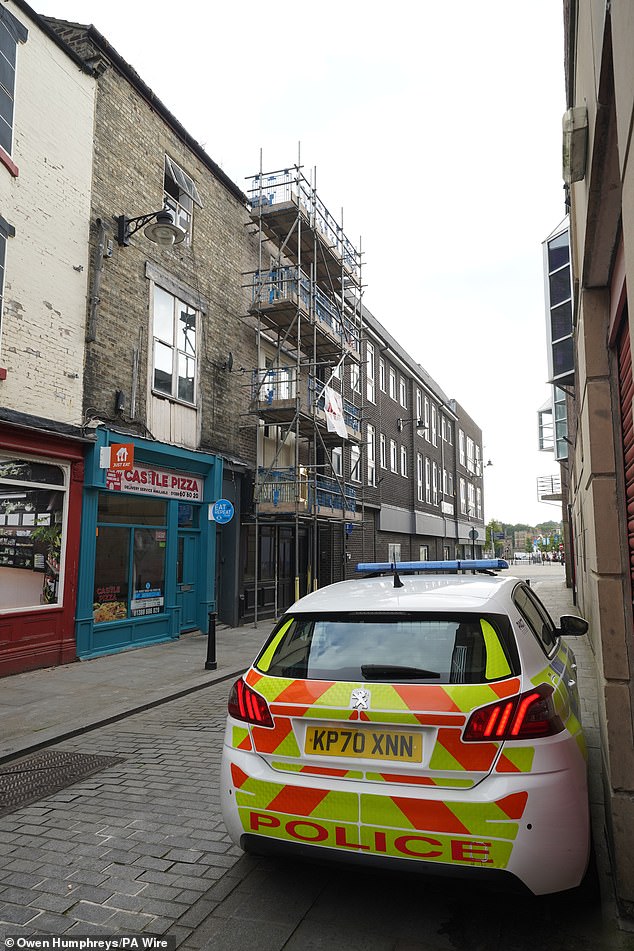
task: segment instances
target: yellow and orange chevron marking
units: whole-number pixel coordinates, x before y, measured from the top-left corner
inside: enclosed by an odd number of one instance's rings
[[[389,797],[300,787],[253,779],[233,763],[231,771],[240,818],[245,831],[289,841],[317,844],[328,847],[371,852],[445,863],[492,865],[501,868],[506,867],[528,798],[527,792],[512,794],[493,803],[465,803],[402,797]]]
[[[295,758],[302,757],[292,727],[292,717],[337,721],[400,724],[412,724],[435,728],[435,745],[429,764],[429,770],[449,777],[457,772],[487,774],[497,759],[500,744],[496,742],[472,744],[462,742],[461,736],[468,714],[475,708],[517,693],[521,684],[517,677],[484,685],[451,684],[447,685],[365,684],[270,677],[251,668],[246,675],[246,681],[268,701],[274,718],[274,729],[254,726],[251,733],[254,748],[260,753]],[[350,706],[351,691],[359,686],[365,686],[371,693],[371,707],[369,711],[355,711]],[[526,771],[519,758],[510,756],[502,761],[499,772]],[[398,781],[415,783],[421,780],[400,772]],[[423,784],[442,785],[442,780],[437,777]]]

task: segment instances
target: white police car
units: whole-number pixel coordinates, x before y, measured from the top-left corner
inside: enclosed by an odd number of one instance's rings
[[[249,851],[300,855],[442,873],[515,877],[537,895],[576,887],[582,880],[588,861],[590,839],[585,743],[580,722],[575,659],[564,638],[586,633],[587,623],[577,616],[563,616],[556,627],[534,592],[520,579],[493,574],[508,563],[498,560],[360,565],[359,570],[372,576],[330,585],[299,600],[283,616],[249,670],[232,687],[223,751],[221,798],[225,824],[234,842]]]

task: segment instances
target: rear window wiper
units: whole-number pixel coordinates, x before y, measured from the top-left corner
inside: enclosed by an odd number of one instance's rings
[[[363,676],[367,679],[407,679],[430,678],[441,678],[441,673],[416,667],[394,665],[388,664],[363,664],[360,669]]]

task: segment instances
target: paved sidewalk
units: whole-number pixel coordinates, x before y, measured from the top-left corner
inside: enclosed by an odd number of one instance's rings
[[[0,763],[101,725],[235,676],[247,667],[272,629],[271,619],[237,628],[218,628],[216,635],[216,670],[206,670],[207,636],[198,632],[184,635],[177,640],[56,667],[37,670],[2,678],[0,682]]]

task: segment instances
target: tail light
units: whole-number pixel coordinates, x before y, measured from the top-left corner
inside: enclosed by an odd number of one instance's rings
[[[246,683],[241,677],[232,687],[228,703],[228,711],[231,716],[237,719],[260,726],[273,727],[273,720],[266,700]]]
[[[463,736],[464,741],[490,741],[516,739],[532,739],[554,735],[563,731],[564,725],[554,708],[553,699],[553,688],[548,685],[541,685],[536,688],[516,696],[504,699],[480,708],[473,712],[466,726]]]

